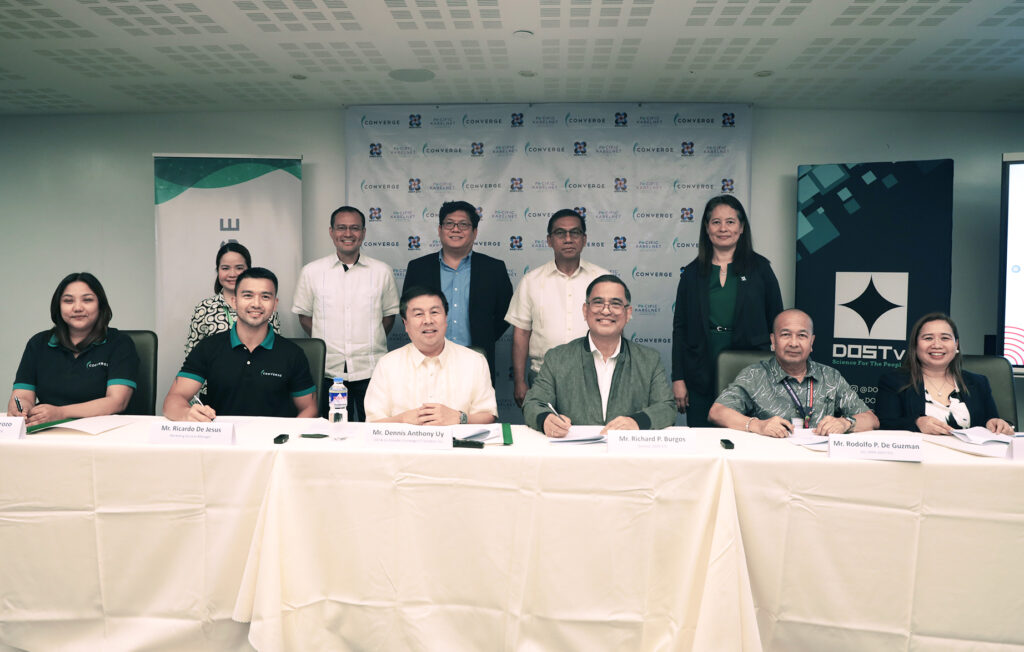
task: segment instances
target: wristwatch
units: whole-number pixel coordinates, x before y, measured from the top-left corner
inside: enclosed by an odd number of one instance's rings
[[[850,422],[850,426],[844,432],[844,434],[852,432],[856,426],[856,420],[851,417],[845,416],[847,417],[843,417]]]
[[[460,411],[459,416],[459,423],[462,424],[467,424],[468,422],[468,416],[466,412],[462,411]]]

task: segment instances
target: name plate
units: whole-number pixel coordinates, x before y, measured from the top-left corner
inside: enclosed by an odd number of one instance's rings
[[[912,435],[872,433],[831,435],[829,439],[829,458],[920,462],[922,459],[922,439],[920,435]]]
[[[153,423],[150,432],[149,443],[154,444],[218,445],[230,446],[235,444],[234,424],[229,422],[211,422],[160,421]]]
[[[25,417],[0,417],[0,440],[14,440],[23,439],[26,435]]]
[[[693,436],[683,431],[653,430],[609,430],[606,435],[608,452],[613,453],[644,451],[652,451],[671,453],[692,453],[695,449]]]
[[[1012,438],[1009,451],[1007,457],[1016,462],[1024,462],[1024,434],[1020,434],[1018,433]]]
[[[382,423],[368,426],[365,436],[367,441],[377,446],[416,449],[452,449],[452,430],[445,426],[418,426],[394,423]]]

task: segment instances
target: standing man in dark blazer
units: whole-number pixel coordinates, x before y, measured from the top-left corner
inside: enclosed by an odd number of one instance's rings
[[[504,320],[513,292],[504,261],[471,250],[476,238],[480,217],[474,205],[464,201],[445,202],[440,209],[438,233],[442,248],[437,254],[431,253],[409,262],[403,285],[403,291],[416,285],[441,290],[449,304],[447,319],[447,338],[461,345],[481,347],[487,359],[493,383],[495,375],[495,342],[509,326]]]

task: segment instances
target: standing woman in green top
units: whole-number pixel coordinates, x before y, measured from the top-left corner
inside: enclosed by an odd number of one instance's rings
[[[238,242],[230,241],[223,244],[218,250],[215,265],[217,274],[214,285],[214,295],[203,300],[196,306],[190,323],[189,332],[185,347],[186,357],[204,337],[231,329],[237,318],[235,298],[235,287],[238,275],[252,266],[250,251]],[[275,333],[280,333],[280,328],[278,315],[276,311],[271,318],[271,325]]]
[[[699,238],[698,256],[683,269],[678,286],[673,322],[673,390],[678,410],[687,414],[687,424],[692,427],[709,427],[708,412],[716,396],[715,370],[718,354],[725,349],[753,350],[769,348],[773,320],[782,309],[781,291],[768,259],[753,251],[749,221],[742,204],[732,195],[720,195],[709,200],[704,209]]]

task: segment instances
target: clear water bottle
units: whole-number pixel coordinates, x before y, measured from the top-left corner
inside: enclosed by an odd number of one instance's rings
[[[343,384],[343,377],[334,377],[334,381],[328,392],[329,411],[328,416],[329,422],[334,425],[347,423],[348,417],[347,413],[348,397],[347,387]]]

